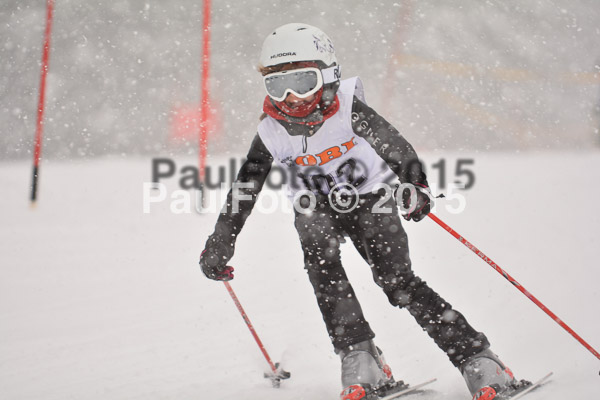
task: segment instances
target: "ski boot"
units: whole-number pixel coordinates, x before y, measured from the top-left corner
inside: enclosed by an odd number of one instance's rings
[[[523,380],[517,381],[510,369],[506,367],[490,349],[487,349],[469,358],[460,366],[460,370],[465,380],[469,390],[473,396],[473,400],[503,400],[508,398],[531,384],[530,382]]]
[[[376,347],[372,340],[366,341],[352,345],[340,351],[340,357],[342,361],[342,385],[344,388],[340,396],[340,400],[374,400],[398,391],[403,389],[407,386],[401,381],[398,382],[394,380],[390,367],[386,364],[380,349]]]

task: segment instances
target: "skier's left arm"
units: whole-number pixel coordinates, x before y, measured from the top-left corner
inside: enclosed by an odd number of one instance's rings
[[[355,96],[352,108],[352,128],[357,135],[365,139],[398,177],[401,183],[408,183],[414,185],[416,192],[416,202],[411,208],[411,191],[407,189],[403,190],[402,197],[405,209],[413,209],[415,210],[403,216],[406,220],[421,221],[431,210],[431,194],[422,165],[412,145],[401,135],[399,131],[374,110]]]

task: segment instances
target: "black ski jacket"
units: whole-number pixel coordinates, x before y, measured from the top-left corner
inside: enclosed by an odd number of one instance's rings
[[[422,166],[413,147],[397,130],[375,111],[355,96],[352,108],[352,128],[357,135],[365,139],[398,177],[401,182],[428,186]],[[241,189],[240,193],[251,196],[251,200],[239,200],[237,203],[239,207],[238,212],[233,212],[232,207],[233,190],[229,191],[226,202],[216,223],[215,231],[206,244],[218,242],[234,247],[236,239],[252,210],[271,168],[273,158],[257,133],[254,138],[246,158],[237,175],[236,182],[243,183],[251,183],[251,188]],[[310,128],[307,126],[282,122],[289,135],[304,135],[309,137],[316,131],[315,127]]]

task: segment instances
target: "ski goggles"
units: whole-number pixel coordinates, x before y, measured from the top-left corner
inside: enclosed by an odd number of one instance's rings
[[[268,95],[275,101],[283,101],[290,93],[299,98],[305,98],[310,96],[319,91],[322,87],[324,83],[329,83],[339,79],[340,71],[339,65],[322,70],[314,67],[309,67],[272,73],[263,77],[265,87]],[[324,75],[326,78],[324,82]]]
[[[264,84],[268,95],[275,101],[284,101],[288,94],[293,94],[299,98],[306,98],[317,92],[323,85],[323,80],[319,68],[309,67],[305,68],[283,71],[274,73],[264,76]]]

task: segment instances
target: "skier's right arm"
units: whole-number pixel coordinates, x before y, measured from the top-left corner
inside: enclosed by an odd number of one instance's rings
[[[252,210],[271,168],[273,158],[257,133],[254,139],[245,161],[241,167],[233,187],[228,193],[227,200],[216,223],[214,234],[209,236],[204,249],[200,257],[200,265],[204,273],[208,278],[216,280],[229,280],[233,278],[233,268],[226,265],[234,254],[236,239]]]

